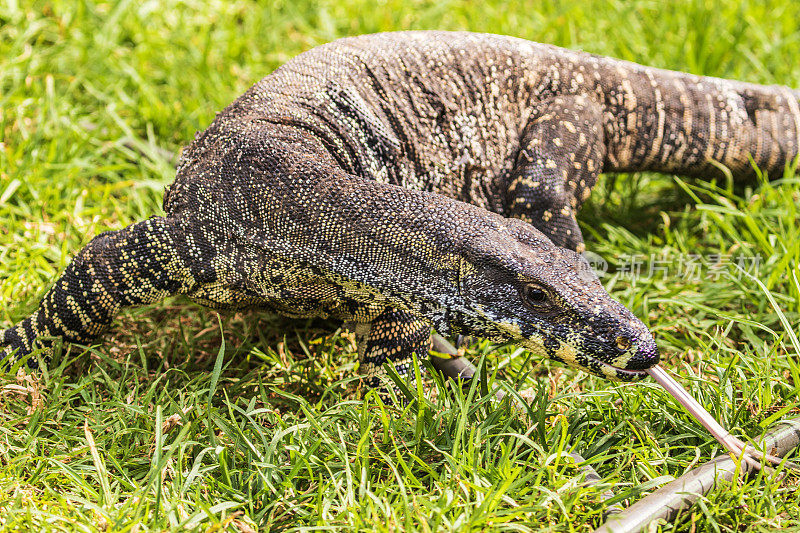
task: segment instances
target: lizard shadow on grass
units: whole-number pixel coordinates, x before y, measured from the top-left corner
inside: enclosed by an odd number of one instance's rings
[[[635,236],[643,238],[649,235],[663,235],[663,220],[659,213],[666,213],[672,218],[679,218],[687,208],[692,209],[697,203],[678,182],[674,176],[654,173],[631,173],[633,174],[602,175],[586,204],[578,214],[578,219],[584,228],[598,228],[601,235],[603,225],[617,226],[625,229]],[[748,196],[747,189],[753,189],[753,184],[734,183],[732,189],[733,194],[741,198]],[[584,236],[589,250],[597,239],[591,232],[584,231]],[[693,191],[701,200],[716,203],[712,198],[700,190]],[[679,177],[690,184],[707,182],[704,180],[695,180]],[[717,180],[717,185],[725,188],[724,181]],[[708,184],[714,183],[713,177],[709,177]]]
[[[578,215],[579,221],[586,227],[601,228],[605,225],[620,226],[640,238],[650,234],[658,234],[663,223],[659,213],[682,211],[688,205],[694,205],[694,201],[671,176],[655,174],[636,173],[634,174],[602,175],[592,194]],[[583,232],[589,250],[596,239],[590,232]]]
[[[75,382],[99,364],[112,379],[136,379],[141,384],[165,379],[164,374],[169,373],[169,387],[194,387],[193,382],[206,379],[212,374],[220,350],[224,341],[223,371],[219,386],[224,387],[229,398],[255,396],[263,386],[272,407],[297,409],[296,402],[290,399],[291,395],[302,397],[312,403],[322,399],[332,384],[352,376],[357,356],[349,336],[340,330],[341,325],[335,321],[319,319],[295,320],[257,309],[216,312],[196,305],[176,296],[165,303],[122,311],[109,332],[89,350],[76,346],[56,356],[50,367],[58,366],[65,356],[70,358],[70,363],[62,370],[69,380]],[[347,381],[334,385],[334,389],[344,394],[350,385]]]

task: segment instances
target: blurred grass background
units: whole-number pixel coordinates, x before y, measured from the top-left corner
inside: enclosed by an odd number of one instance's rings
[[[149,308],[125,311],[98,348],[72,351],[38,375],[0,375],[0,527],[5,531],[285,530],[290,529],[588,531],[602,522],[601,492],[611,486],[622,501],[630,501],[722,451],[711,438],[653,383],[619,386],[509,348],[472,345],[468,354],[485,365],[492,385],[532,390],[533,403],[520,413],[508,401],[497,406],[474,390],[466,396],[437,381],[424,399],[403,410],[357,388],[353,339],[331,322],[295,322],[258,312],[216,314],[177,298]],[[789,1],[739,2],[574,1],[554,2],[361,1],[65,1],[25,2],[2,0],[0,4],[0,327],[9,326],[29,313],[72,255],[93,236],[161,212],[161,195],[175,174],[171,158],[247,87],[301,51],[343,36],[404,29],[461,29],[507,34],[672,69],[757,82],[800,86],[800,3]],[[800,233],[797,222],[800,185],[795,177],[730,191],[725,185],[642,174],[603,178],[581,218],[590,248],[612,263],[605,286],[654,329],[667,365],[725,426],[740,434],[755,436],[776,419],[797,413]],[[709,495],[663,531],[800,530],[800,503],[795,476],[779,482],[760,476]],[[626,261],[663,256],[670,260],[670,273],[631,280],[624,272]],[[571,449],[585,455],[604,479],[598,488],[583,487],[580,473],[563,455]],[[710,275],[722,257],[759,257],[760,267],[751,278],[728,266]],[[674,262],[690,254],[700,254],[704,274],[697,279],[680,275]]]

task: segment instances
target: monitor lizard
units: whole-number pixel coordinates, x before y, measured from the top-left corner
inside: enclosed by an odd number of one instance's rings
[[[584,243],[575,217],[601,172],[648,171],[707,176],[724,164],[736,179],[747,179],[756,167],[775,174],[797,156],[800,131],[799,91],[779,86],[763,86],[658,69],[505,36],[460,32],[414,31],[352,37],[319,46],[287,62],[228,105],[182,154],[174,182],[165,191],[162,215],[96,237],[78,253],[30,316],[0,334],[0,355],[21,357],[35,349],[51,350],[54,339],[87,344],[103,332],[121,307],[148,304],[178,293],[211,308],[262,307],[293,317],[328,316],[355,323],[364,372],[370,385],[379,385],[383,362],[391,360],[401,374],[407,372],[412,355],[426,356],[432,327],[444,335],[466,334],[519,346],[610,379],[635,381],[660,360],[655,340],[642,321],[609,296],[580,254]]]

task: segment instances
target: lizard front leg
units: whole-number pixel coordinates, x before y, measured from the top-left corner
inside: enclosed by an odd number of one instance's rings
[[[507,194],[509,215],[527,221],[544,233],[557,245],[579,251],[583,250],[582,236],[575,215],[588,196],[602,168],[606,150],[603,141],[602,110],[599,104],[584,96],[562,96],[543,102],[524,130],[516,163],[512,171]]]
[[[383,368],[384,363],[391,361],[401,377],[408,380],[413,379],[413,353],[420,362],[429,356],[431,326],[405,310],[387,308],[369,324],[357,324],[355,330],[361,364],[360,372],[366,376],[365,381],[370,388],[379,388],[383,386],[382,379],[386,374]]]
[[[44,297],[37,310],[18,324],[0,333],[0,361],[14,353],[19,357],[32,352],[37,346],[49,351],[55,337],[70,343],[90,343],[106,329],[119,309],[123,307],[153,303],[169,295],[190,290],[195,282],[186,263],[191,252],[178,222],[165,218],[155,217],[120,230],[99,234],[79,253]]]

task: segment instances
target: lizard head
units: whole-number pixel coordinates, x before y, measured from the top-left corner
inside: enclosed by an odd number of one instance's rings
[[[659,356],[653,336],[642,322],[607,293],[587,261],[580,254],[556,246],[543,234],[529,224],[512,219],[504,219],[502,223],[470,245],[461,258],[459,285],[466,312],[461,315],[462,329],[484,338],[515,343],[533,352],[565,363],[605,378],[626,381],[638,380],[646,376],[644,370],[658,364]]]

